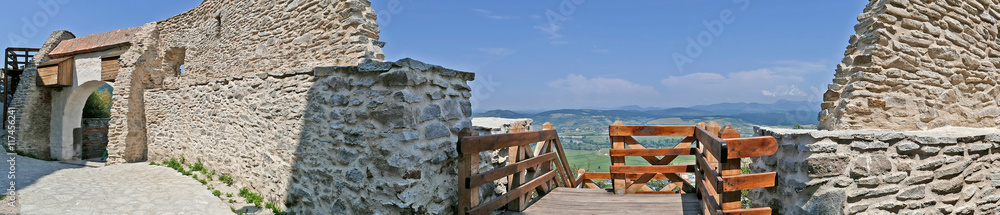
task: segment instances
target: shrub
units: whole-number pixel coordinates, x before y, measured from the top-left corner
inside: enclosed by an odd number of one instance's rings
[[[213,195],[214,195],[218,197],[222,196],[221,195],[221,191],[217,190],[215,190],[213,191]]]
[[[232,186],[233,182],[233,179],[227,174],[223,174],[219,176],[219,180],[224,183],[230,186]]]

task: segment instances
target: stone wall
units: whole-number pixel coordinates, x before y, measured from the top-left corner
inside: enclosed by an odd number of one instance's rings
[[[455,181],[456,161],[455,145],[459,130],[471,127],[470,89],[466,82],[473,79],[473,74],[451,70],[409,59],[393,62],[370,62],[359,66],[325,67],[253,74],[213,80],[174,88],[152,89],[144,93],[148,128],[149,158],[155,161],[183,155],[189,160],[201,159],[210,170],[234,176],[236,186],[249,188],[264,195],[267,200],[288,206],[288,210],[303,214],[373,214],[450,214],[456,199]]]
[[[279,72],[323,66],[344,66],[357,65],[367,58],[379,61],[385,59],[380,48],[385,44],[379,41],[375,14],[368,0],[288,0],[266,1],[207,0],[193,9],[162,21],[147,24],[141,27],[132,40],[130,50],[121,56],[119,73],[115,83],[112,112],[112,130],[109,135],[109,163],[137,162],[146,160],[147,148],[143,92],[147,89],[174,88],[203,84],[213,80],[254,75],[263,72]]]
[[[175,82],[182,85],[202,81],[253,74],[259,72],[286,71],[295,69],[334,65],[339,66],[357,65],[365,59],[383,60],[384,56],[381,50],[382,42],[377,41],[379,31],[374,10],[370,8],[369,0],[289,0],[267,1],[208,0],[190,10],[157,23],[161,48],[157,53],[165,59],[162,74],[153,74],[156,86],[164,78],[177,76]],[[182,75],[179,70],[179,65],[186,65]]]
[[[774,136],[780,145],[776,155],[754,158],[750,166],[753,172],[775,171],[778,175],[776,187],[751,190],[748,196],[756,206],[768,206],[782,214],[1000,214],[1000,129],[990,128],[963,128],[949,127],[923,131],[900,132],[860,130],[830,131],[778,129],[756,127],[755,131],[757,136]]]
[[[33,61],[28,63],[21,77],[9,108],[14,110],[15,124],[14,135],[16,149],[43,159],[50,159],[50,118],[52,107],[52,89],[41,86],[41,81],[34,62],[44,62],[49,60],[48,54],[63,40],[75,38],[73,34],[67,31],[54,31],[33,58]]]
[[[851,36],[844,58],[837,68],[835,77],[824,95],[823,110],[819,115],[820,129],[864,129],[873,128],[903,130],[923,130],[946,126],[979,127],[994,127],[1000,125],[1000,89],[997,82],[1000,78],[1000,43],[998,39],[998,20],[1000,16],[1000,2],[985,0],[872,0],[858,17],[859,23],[855,26],[856,34]]]

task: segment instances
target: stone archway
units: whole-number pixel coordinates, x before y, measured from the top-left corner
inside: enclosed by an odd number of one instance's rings
[[[81,123],[84,106],[89,96],[101,86],[107,84],[113,86],[112,83],[96,80],[91,80],[83,83],[69,91],[64,104],[61,109],[55,109],[57,104],[53,104],[53,115],[51,127],[53,135],[50,139],[50,147],[53,158],[63,160],[80,159],[80,154],[74,148],[73,143],[74,139],[73,134],[73,130],[80,127]]]

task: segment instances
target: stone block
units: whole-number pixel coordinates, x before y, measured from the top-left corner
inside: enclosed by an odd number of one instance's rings
[[[849,161],[849,157],[845,155],[819,155],[817,156],[812,156],[806,159],[807,170],[807,174],[811,177],[819,177],[838,176],[844,173],[844,170]]]
[[[896,196],[896,200],[897,199],[901,201],[912,200],[923,199],[925,196],[926,190],[926,186],[924,185],[918,185],[920,186],[916,186],[905,188]]]
[[[957,179],[945,180],[939,180],[935,181],[930,184],[932,189],[935,193],[942,194],[948,194],[960,192],[964,185],[964,181],[956,178]]]
[[[858,178],[877,175],[885,173],[889,171],[892,166],[892,161],[885,155],[878,154],[874,155],[865,155],[857,157],[853,162],[853,166],[850,172],[851,178]]]

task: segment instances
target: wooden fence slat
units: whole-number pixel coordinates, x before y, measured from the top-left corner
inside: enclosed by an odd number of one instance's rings
[[[556,173],[555,171],[548,171],[548,172],[510,191],[509,192],[494,199],[469,210],[467,214],[489,214],[493,211],[514,200],[534,190],[534,188],[541,185],[541,184],[553,179]]]
[[[725,210],[722,212],[726,215],[768,215],[772,214],[772,209],[768,207],[766,208],[759,208],[741,209]]]
[[[105,142],[109,140],[106,138],[104,139],[98,139],[84,140],[80,142],[85,143],[90,143],[101,142]]]
[[[479,205],[479,200],[480,196],[479,191],[479,187],[477,186],[466,188],[465,184],[468,183],[464,180],[470,176],[478,174],[480,161],[479,158],[479,152],[472,153],[459,153],[458,156],[458,181],[457,179],[458,187],[458,214],[466,214],[468,210]],[[469,129],[464,129],[460,134],[460,140],[467,136],[475,136],[479,133]]]
[[[696,148],[663,148],[661,149],[610,149],[609,156],[654,156],[677,155],[692,155],[696,154]]]
[[[776,182],[776,172],[766,172],[768,173],[747,174],[743,175],[723,176],[721,177],[723,182],[722,185],[722,192],[731,192],[743,190],[775,186]]]
[[[458,148],[458,152],[463,154],[476,153],[483,151],[500,149],[534,143],[548,140],[557,139],[557,134],[555,130],[542,130],[540,131],[532,131],[499,135],[478,136],[464,137],[459,141]]]
[[[81,150],[85,150],[97,148],[106,148],[107,146],[107,144],[100,144],[98,145],[93,145],[81,147]]]
[[[713,157],[720,158],[728,158],[726,147],[727,149],[727,143],[723,140],[705,129],[700,127],[696,129],[695,135],[699,143],[704,149],[705,152],[713,155]]]
[[[678,173],[695,172],[695,165],[660,165],[658,166],[611,166],[609,171],[613,172],[627,174],[655,173]]]
[[[536,157],[517,162],[513,165],[509,165],[465,178],[465,187],[468,188],[475,186],[477,186],[500,179],[512,174],[526,170],[529,167],[538,165],[546,161],[554,160],[557,155],[555,152],[550,152]]]
[[[769,137],[755,137],[741,138],[727,139],[723,140],[727,143],[728,153],[727,158],[731,159],[751,157],[756,157],[773,155],[777,152],[778,146],[776,141],[773,137],[767,136]]]
[[[719,175],[724,177],[727,176],[734,176],[742,174],[741,163],[742,163],[740,158],[733,158],[733,143],[725,138],[736,138],[741,139],[738,131],[733,126],[725,126],[718,133],[718,137],[725,139],[729,157],[721,157],[718,159],[724,159],[725,162],[720,163],[719,168]],[[720,203],[723,211],[733,209],[738,209],[742,207],[741,197],[742,193],[738,190],[730,191],[726,191],[723,187],[721,180],[720,183],[716,188],[721,190]]]
[[[611,125],[609,128],[609,136],[691,136],[694,132],[694,126],[661,126],[639,125]]]

